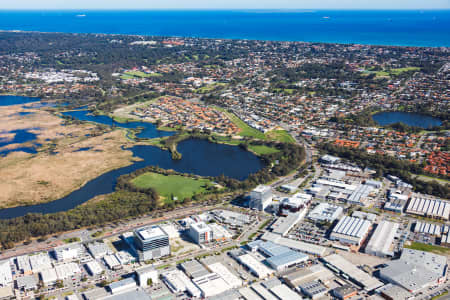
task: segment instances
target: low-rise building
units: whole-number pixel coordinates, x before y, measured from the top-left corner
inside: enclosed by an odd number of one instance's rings
[[[371,222],[369,221],[354,217],[345,216],[339,221],[333,229],[330,235],[330,239],[339,241],[344,244],[349,244],[353,245],[360,246],[367,236],[371,226]]]
[[[136,281],[132,278],[127,278],[122,280],[114,282],[108,285],[108,289],[110,290],[112,294],[116,294],[121,293],[125,291],[130,290],[136,288]]]
[[[149,286],[149,283],[154,284],[158,283],[159,279],[158,275],[158,271],[152,266],[148,266],[137,269],[136,272],[138,282],[141,287],[145,287]]]
[[[190,225],[190,227],[188,233],[191,238],[195,243],[200,244],[207,243],[213,240],[213,232],[211,228],[205,223],[203,222],[198,222]]]
[[[366,247],[365,252],[369,254],[383,257],[387,256],[392,257],[394,256],[393,248],[393,244],[399,225],[400,224],[392,222],[386,221],[382,221],[375,230]]]
[[[327,222],[331,223],[342,215],[344,209],[340,206],[330,204],[325,202],[326,203],[321,203],[316,206],[308,215],[308,219],[309,219],[315,222]]]
[[[357,290],[353,287],[350,285],[345,285],[336,288],[332,290],[332,294],[339,299],[342,300],[348,299],[356,295],[357,295]]]
[[[87,270],[90,274],[94,276],[97,275],[101,274],[103,271],[103,270],[100,265],[97,261],[93,260],[85,264],[85,266]]]

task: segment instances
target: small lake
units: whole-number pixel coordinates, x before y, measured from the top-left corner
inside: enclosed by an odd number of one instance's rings
[[[429,128],[442,125],[441,120],[430,116],[417,113],[403,112],[383,112],[372,115],[373,119],[377,124],[382,126],[394,124],[399,122],[411,126],[425,128]]]
[[[32,142],[37,139],[37,135],[29,131],[29,129],[22,129],[18,130],[14,130],[5,132],[0,132],[0,134],[4,134],[13,135],[13,137],[9,138],[0,138],[0,148],[10,145],[16,144],[20,144],[28,142]],[[14,148],[0,149],[0,157],[5,156],[12,152],[17,152],[19,151],[28,153],[33,154],[37,153],[36,148],[42,145],[36,143],[30,146],[25,146]]]
[[[37,102],[41,100],[40,98],[33,97],[17,96],[4,95],[0,96],[0,106],[7,106],[14,105],[25,104],[33,102]]]
[[[133,129],[142,128],[141,132],[135,136],[138,138],[144,138],[149,139],[161,137],[170,136],[175,134],[175,132],[163,131],[157,129],[156,125],[148,122],[135,121],[122,123],[114,121],[111,117],[104,115],[94,115],[88,110],[75,110],[61,113],[65,116],[70,116],[74,118],[82,121],[86,121],[93,122],[110,126],[114,126],[122,128]]]
[[[218,176],[222,174],[226,176],[240,180],[246,179],[250,174],[258,172],[264,165],[262,161],[255,155],[236,146],[212,143],[206,140],[196,139],[189,139],[179,143],[178,150],[182,155],[182,160],[172,160],[170,152],[152,146],[142,145],[135,146],[130,149],[136,157],[142,158],[144,161],[134,162],[132,165],[107,172],[92,180],[79,189],[60,199],[52,202],[37,205],[9,208],[0,210],[0,219],[6,219],[23,216],[29,213],[54,213],[71,209],[99,195],[105,194],[113,192],[118,177],[148,166],[158,166],[165,169],[172,169],[179,172],[196,174],[203,176]]]

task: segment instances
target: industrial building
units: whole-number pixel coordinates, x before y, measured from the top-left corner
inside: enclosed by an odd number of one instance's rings
[[[348,203],[358,205],[365,206],[369,197],[369,195],[373,192],[374,188],[372,185],[362,184],[361,184],[357,186],[357,188],[350,195],[347,200]]]
[[[332,290],[332,294],[336,297],[341,300],[344,300],[352,297],[357,295],[357,290],[353,287],[350,285],[345,285],[336,288]]]
[[[239,292],[243,298],[243,299],[248,300],[265,300],[257,294],[252,289],[248,287],[245,287],[240,289],[239,288]]]
[[[58,279],[58,277],[54,268],[50,268],[43,270],[39,273],[40,275],[41,280],[45,287],[46,286],[51,286],[55,284]]]
[[[215,273],[209,273],[209,274],[196,278],[192,280],[195,285],[200,289],[202,297],[206,298],[214,296],[223,293],[231,288],[225,281],[222,277]]]
[[[231,211],[227,210],[215,210],[210,213],[215,217],[215,219],[221,223],[228,224],[233,226],[237,226],[242,227],[243,225],[250,224],[251,222],[251,218],[249,215]]]
[[[285,246],[291,249],[299,251],[305,253],[317,256],[323,256],[326,252],[326,248],[319,245],[312,244],[283,237],[280,235],[269,232],[265,232],[261,239],[267,241],[271,241],[279,245]]]
[[[42,270],[52,267],[52,265],[50,257],[47,253],[37,253],[39,254],[29,256],[29,261],[33,272],[36,273],[40,272]]]
[[[327,222],[331,223],[342,215],[343,211],[343,208],[339,206],[334,205],[327,203],[319,203],[308,215],[308,219],[309,219],[315,222]]]
[[[379,294],[383,296],[382,297],[388,300],[410,299],[414,299],[414,295],[400,286],[391,284],[386,284],[385,286],[381,287],[375,291]]]
[[[361,244],[367,236],[371,225],[370,221],[354,217],[345,216],[345,217],[341,219],[333,229],[330,235],[330,239],[339,241],[344,244],[348,244],[360,246]]]
[[[404,248],[400,259],[388,262],[386,267],[380,270],[380,278],[389,282],[400,286],[412,293],[417,293],[425,289],[439,284],[444,282],[447,274],[447,257],[427,252]]]
[[[279,208],[279,212],[280,214],[285,216],[290,214],[291,213],[295,213],[299,211],[304,209],[307,205],[308,206],[311,201],[312,197],[310,194],[298,193],[290,197],[284,198],[281,202]]]
[[[284,281],[293,289],[298,289],[301,284],[310,282],[315,281],[319,281],[323,283],[326,283],[332,279],[334,275],[331,271],[320,264],[317,264],[310,267],[292,271],[288,273],[283,276]]]
[[[216,262],[207,266],[211,271],[217,274],[222,277],[223,280],[232,288],[237,288],[241,286],[242,286],[242,280],[241,280],[237,277],[230,271],[221,263],[220,262]]]
[[[4,261],[0,261],[0,284],[1,286],[5,286],[10,285],[13,281],[11,265],[9,260],[2,260]]]
[[[260,283],[255,283],[250,286],[253,291],[261,297],[266,300],[278,300],[278,298],[267,289]]]
[[[384,284],[367,273],[358,268],[353,264],[336,253],[331,255],[327,256],[322,259],[327,267],[336,272],[349,279],[367,291],[370,291],[380,287]]]
[[[116,294],[121,293],[125,291],[130,290],[136,288],[136,281],[132,278],[131,277],[122,280],[111,283],[110,283],[108,287],[112,294]]]
[[[196,278],[203,277],[211,273],[201,264],[196,260],[191,260],[183,263],[180,266],[185,273],[191,278]]]
[[[97,261],[93,260],[85,264],[85,266],[87,270],[90,274],[94,276],[97,275],[101,274],[103,271],[103,270],[100,265]]]
[[[320,163],[329,164],[335,164],[340,162],[342,160],[338,157],[337,157],[329,155],[324,155],[318,159]]]
[[[450,203],[439,199],[435,199],[427,198],[421,195],[417,195],[412,197],[407,207],[406,212],[412,214],[433,218],[445,220],[449,220],[450,208]]]
[[[99,259],[106,255],[113,254],[113,252],[108,246],[108,245],[102,242],[93,242],[86,245],[88,250],[95,259]]]
[[[198,222],[190,225],[190,227],[188,233],[191,239],[197,244],[207,243],[211,241],[213,238],[213,233],[211,228],[203,222]]]
[[[158,272],[153,266],[147,266],[138,269],[135,271],[136,273],[137,280],[140,286],[143,287],[147,287],[150,279],[153,285],[159,281]]]
[[[173,269],[163,272],[161,275],[163,280],[172,292],[173,293],[187,292],[193,297],[201,297],[201,291],[197,287],[184,273],[177,269]]]
[[[27,275],[23,276],[17,277],[15,279],[16,288],[23,291],[27,291],[36,290],[38,286],[38,279],[36,275]]]
[[[73,259],[77,257],[81,253],[82,249],[80,244],[72,244],[74,245],[55,247],[53,250],[54,255],[56,259],[56,260],[61,261]]]
[[[162,257],[165,256],[170,255],[170,251],[169,236],[158,226],[148,226],[135,230],[134,235],[134,242],[140,261],[144,261]]]
[[[314,299],[324,297],[328,290],[324,285],[319,282],[314,280],[315,281],[311,281],[300,284],[299,287],[303,294],[307,295],[309,298]]]
[[[258,240],[248,244],[252,251],[258,251],[264,254],[267,258],[265,261],[270,267],[278,272],[282,271],[286,269],[299,263],[304,262],[308,260],[308,256],[302,253],[292,250],[287,247],[276,244],[270,241],[263,242],[265,241]]]
[[[387,257],[385,256],[394,257],[393,246],[394,239],[399,228],[399,224],[397,223],[386,221],[382,221],[377,227],[367,245],[365,251],[366,253],[382,257]]]
[[[275,272],[266,266],[256,259],[250,254],[244,251],[239,249],[240,250],[233,250],[229,252],[231,256],[235,259],[241,264],[245,266],[254,276],[260,279],[266,278]]]
[[[276,222],[274,222],[271,226],[272,233],[281,235],[282,236],[286,236],[291,229],[299,222],[303,219],[306,214],[306,209],[302,209],[304,210],[289,214],[285,217],[279,217]]]
[[[250,192],[250,198],[249,207],[252,208],[262,211],[264,210],[271,204],[273,195],[272,196],[271,186],[260,185]]]
[[[428,223],[417,221],[415,224],[414,228],[414,232],[417,233],[421,233],[433,236],[441,237],[441,231],[442,225],[440,225]]]

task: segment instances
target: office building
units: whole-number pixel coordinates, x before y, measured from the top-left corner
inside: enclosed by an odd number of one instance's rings
[[[158,275],[158,271],[154,268],[151,266],[148,266],[137,269],[136,272],[138,282],[141,287],[146,287],[150,284],[148,283],[155,284],[159,281]]]
[[[208,243],[208,242],[212,241],[213,237],[213,232],[211,228],[206,224],[203,222],[198,222],[190,225],[189,231],[189,235],[194,242],[198,244]]]
[[[169,236],[158,226],[149,226],[138,229],[134,232],[134,242],[140,261],[144,261],[159,258],[165,256],[170,255],[170,251]]]
[[[273,195],[272,194],[271,188],[269,186],[259,185],[252,192],[251,190],[249,207],[252,208],[256,209],[261,211],[264,210],[271,204]]]

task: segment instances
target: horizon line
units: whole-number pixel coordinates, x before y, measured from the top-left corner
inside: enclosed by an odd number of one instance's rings
[[[77,11],[81,10],[86,11],[115,11],[119,10],[126,11],[302,11],[306,12],[323,11],[439,11],[450,10],[450,8],[0,8],[0,11],[71,11]]]

